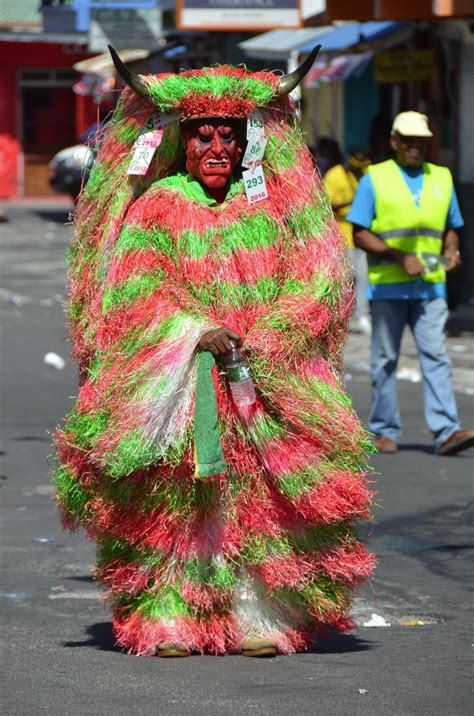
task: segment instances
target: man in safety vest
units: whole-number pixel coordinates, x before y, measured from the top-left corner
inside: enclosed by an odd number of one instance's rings
[[[369,277],[368,297],[371,303],[372,327],[372,403],[368,426],[375,435],[375,445],[381,452],[392,453],[397,452],[401,423],[397,397],[396,370],[404,327],[408,324],[416,342],[424,383],[425,419],[434,437],[436,454],[451,455],[474,445],[474,430],[462,430],[459,422],[451,377],[451,363],[446,353],[444,329],[448,314],[445,285],[445,273],[460,267],[459,240],[456,230],[464,226],[449,169],[424,162],[431,133],[426,115],[411,111],[399,114],[394,120],[391,136],[391,145],[396,158],[372,166],[361,180],[347,220],[353,223],[354,243],[368,253]]]

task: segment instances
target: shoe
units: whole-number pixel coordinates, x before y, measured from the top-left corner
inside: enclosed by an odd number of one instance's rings
[[[242,653],[244,656],[257,657],[267,657],[276,656],[278,652],[277,647],[272,640],[256,636],[246,638],[242,646]]]
[[[159,657],[184,657],[189,656],[189,650],[187,646],[183,643],[175,642],[163,642],[158,646],[156,653]]]
[[[392,454],[398,452],[398,446],[396,442],[386,436],[382,435],[377,435],[374,441],[374,444],[378,451],[378,452]]]
[[[445,441],[435,447],[435,453],[438,455],[452,455],[474,446],[474,430],[457,430]]]

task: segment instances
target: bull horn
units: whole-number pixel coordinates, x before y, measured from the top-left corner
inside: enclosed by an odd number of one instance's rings
[[[277,91],[277,96],[282,96],[288,94],[296,88],[297,86],[303,79],[310,69],[322,45],[317,45],[302,64],[294,71],[281,77]]]
[[[150,97],[147,85],[142,76],[137,74],[132,71],[123,63],[114,47],[110,45],[108,45],[112,60],[118,73],[125,83],[130,87],[138,94],[143,97],[150,99]]]

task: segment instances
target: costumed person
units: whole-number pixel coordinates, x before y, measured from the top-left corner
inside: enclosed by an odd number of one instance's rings
[[[58,432],[58,500],[65,527],[83,526],[97,545],[97,577],[108,587],[117,642],[133,654],[183,657],[193,652],[258,656],[300,651],[329,626],[345,631],[353,626],[349,615],[351,590],[370,574],[375,560],[358,541],[354,522],[367,517],[371,496],[365,476],[368,441],[340,381],[341,349],[353,301],[344,244],[297,124],[289,94],[311,66],[316,50],[296,72],[284,76],[227,65],[163,75],[135,76],[111,49],[117,69],[128,84],[103,138],[98,159],[79,205],[70,259],[70,326],[82,383],[75,408]],[[257,397],[252,397],[248,365]],[[225,374],[230,355],[235,364]]]

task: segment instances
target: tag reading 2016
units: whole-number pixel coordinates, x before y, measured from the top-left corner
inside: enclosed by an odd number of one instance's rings
[[[260,165],[242,172],[242,178],[243,180],[248,203],[253,204],[258,202],[268,197],[268,195],[262,165]]]

